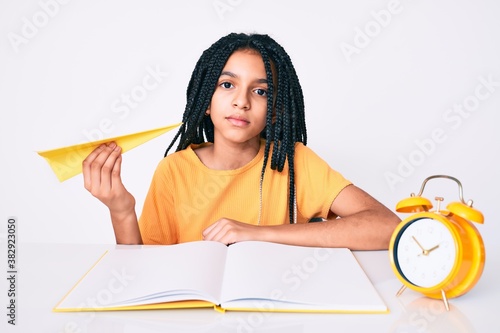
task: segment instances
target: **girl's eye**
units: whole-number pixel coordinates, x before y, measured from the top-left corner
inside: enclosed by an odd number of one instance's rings
[[[263,96],[267,96],[267,91],[263,89],[256,89],[255,91],[258,95]]]
[[[229,82],[224,82],[220,84],[220,86],[226,89],[232,88],[234,86]]]

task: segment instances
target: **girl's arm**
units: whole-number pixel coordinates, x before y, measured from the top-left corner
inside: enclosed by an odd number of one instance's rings
[[[120,176],[122,158],[121,153],[121,148],[113,142],[99,146],[83,161],[83,169],[84,185],[87,190],[107,206],[110,212],[111,218],[117,244],[142,244],[142,241],[138,225],[135,209],[135,198],[125,189]]]
[[[320,222],[287,226],[281,230],[269,228],[264,236],[279,242],[308,246],[341,247],[345,247],[355,250],[376,250],[388,248],[390,239],[395,228],[400,221],[399,217],[390,210],[361,189],[353,185],[349,185],[341,191],[332,204],[330,210],[340,218]]]
[[[353,185],[349,185],[341,191],[330,207],[330,211],[341,218],[321,222],[301,224],[290,224],[274,226],[254,226],[227,219],[219,220],[204,231],[204,238],[208,240],[216,240],[228,244],[245,240],[260,240],[294,245],[326,247],[345,247],[355,250],[370,250],[387,249],[394,229],[400,220],[395,214],[364,191]]]

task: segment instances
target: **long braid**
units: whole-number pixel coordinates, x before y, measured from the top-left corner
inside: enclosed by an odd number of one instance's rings
[[[287,157],[289,166],[289,208],[290,224],[296,219],[295,210],[296,198],[294,160],[294,152],[295,142],[305,142],[305,133],[297,133],[297,127],[296,120],[305,119],[304,112],[302,92],[298,80],[293,79],[296,75],[292,64],[287,54],[282,49],[276,51],[276,56],[281,58],[282,67],[279,71],[279,83],[282,87],[281,92],[277,98],[278,101],[284,100],[283,109],[277,105],[277,110],[283,110],[283,114],[280,121],[277,125],[275,136],[275,141],[280,140],[281,144],[278,151],[273,152],[274,163],[272,162],[272,167],[276,168],[281,172]]]
[[[289,56],[283,48],[269,36],[257,34],[240,34],[232,33],[220,39],[203,52],[195,67],[188,85],[186,105],[182,119],[183,123],[165,152],[165,157],[178,140],[177,151],[185,149],[191,144],[197,144],[205,142],[214,142],[214,128],[210,117],[204,115],[210,105],[211,99],[223,68],[229,57],[234,51],[244,49],[253,49],[261,55],[264,63],[268,84],[266,126],[261,135],[265,139],[264,160],[261,173],[262,182],[271,153],[270,168],[281,172],[288,160],[289,174],[289,212],[290,224],[296,219],[295,212],[296,193],[295,182],[294,157],[295,143],[302,142],[305,146],[307,142],[303,95],[301,87],[293,65]],[[275,143],[271,152],[271,142]]]
[[[264,130],[261,134],[266,140],[264,155],[263,167],[261,173],[261,182],[264,176],[265,170],[268,160],[269,153],[271,141],[273,141],[272,134],[273,123],[272,125],[274,104],[273,101],[274,92],[273,75],[271,63],[267,52],[265,47],[262,43],[255,41],[255,46],[261,55],[262,56],[266,73],[266,77],[268,82],[267,97],[266,127],[266,129],[270,130]]]

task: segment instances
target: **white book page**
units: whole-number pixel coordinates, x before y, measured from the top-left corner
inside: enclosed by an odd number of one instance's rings
[[[293,310],[368,311],[386,311],[387,308],[353,255],[350,250],[343,248],[317,248],[290,246],[271,243],[257,242],[242,242],[230,246],[228,253],[222,293],[222,307],[229,309],[256,308],[260,310]]]
[[[218,304],[226,255],[227,247],[222,243],[201,241],[165,246],[159,246],[136,248],[123,248],[110,250],[97,264],[78,284],[59,305],[58,308],[94,308],[156,303],[161,302],[181,300],[205,300]]]

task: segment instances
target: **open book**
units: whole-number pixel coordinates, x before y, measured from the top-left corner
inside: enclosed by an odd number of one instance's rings
[[[250,311],[372,313],[387,313],[388,309],[376,291],[350,250],[342,248],[324,248],[302,247],[255,241],[242,242],[227,246],[219,242],[200,241],[164,246],[123,247],[107,251],[55,307],[53,311],[92,311],[206,307],[214,307],[219,310]]]

